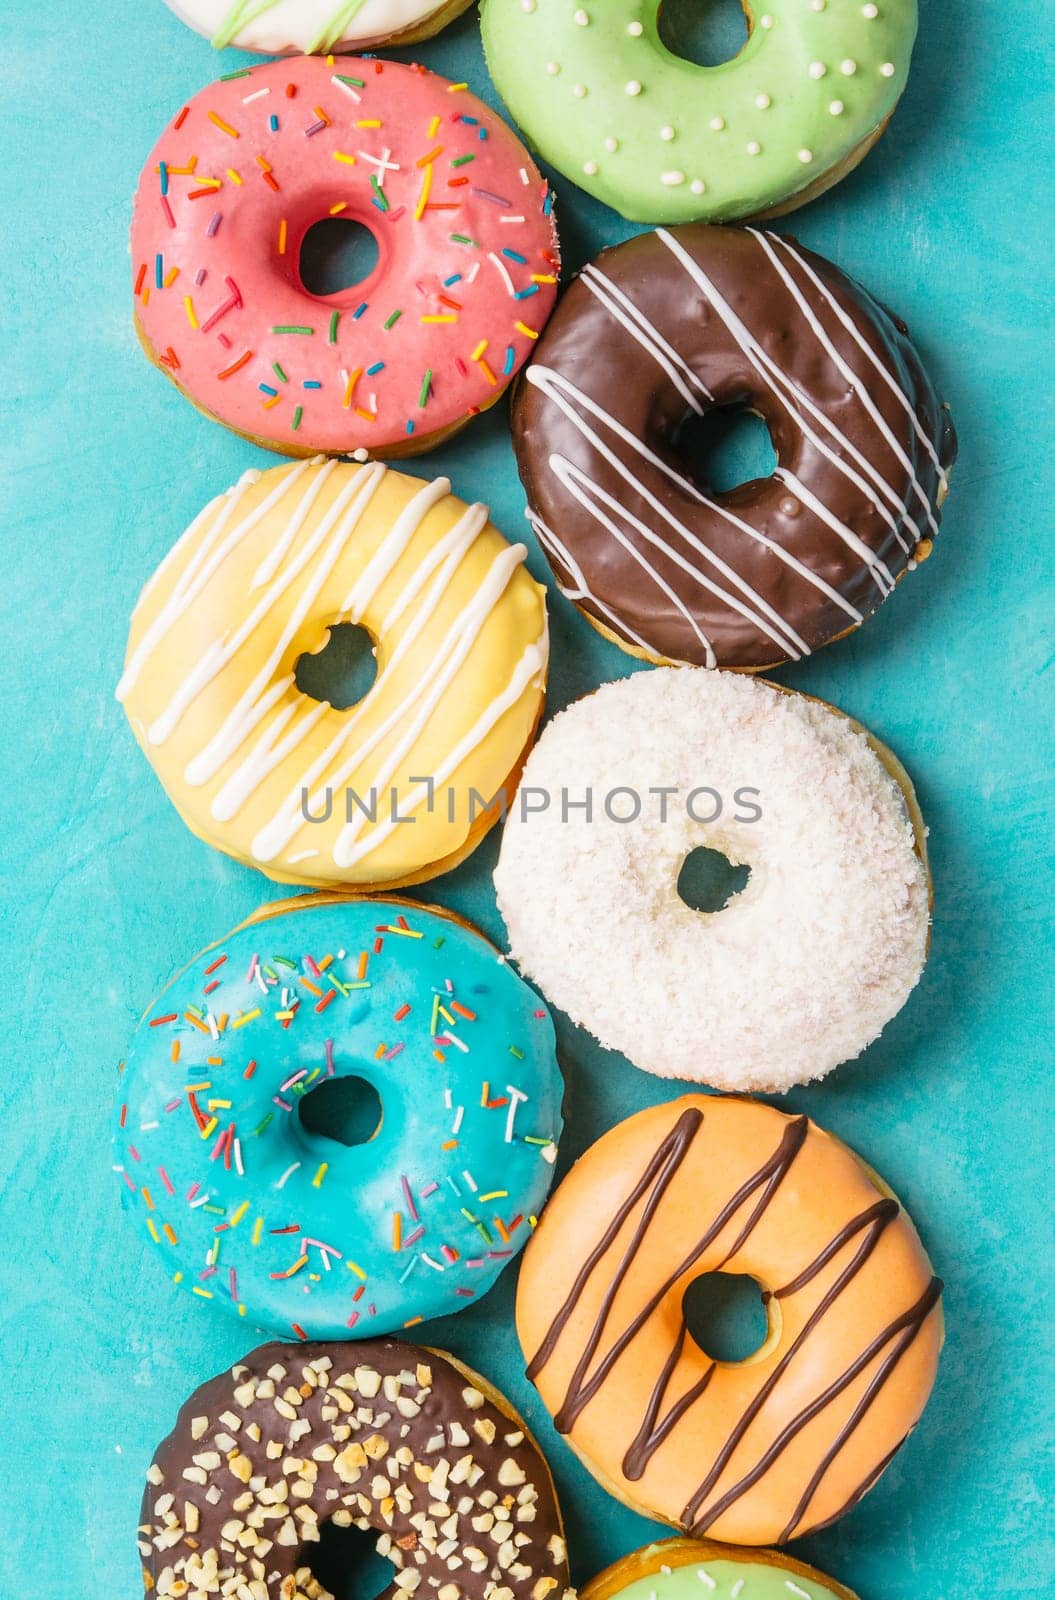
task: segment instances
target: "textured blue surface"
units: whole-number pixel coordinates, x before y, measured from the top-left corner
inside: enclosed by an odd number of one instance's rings
[[[218,70],[209,49],[155,0],[105,0],[73,8],[5,0],[2,17],[5,362],[0,379],[5,556],[0,598],[4,716],[2,807],[5,1060],[0,1086],[0,1316],[6,1421],[0,1594],[131,1600],[139,1592],[134,1533],[143,1469],[189,1389],[241,1353],[253,1334],[168,1287],[118,1210],[107,1149],[113,1071],[137,1015],[176,966],[270,895],[268,884],[197,843],[164,800],[111,696],[138,587],[202,502],[264,456],[196,414],[140,357],[131,330],[125,231],[138,168],[167,116]],[[1052,1358],[1048,1184],[1051,1117],[1049,791],[1051,708],[1050,453],[1037,426],[1053,356],[1041,343],[1051,252],[1040,188],[1051,165],[1052,107],[1039,8],[1029,0],[924,0],[922,35],[907,95],[880,147],[849,181],[785,225],[865,281],[908,319],[953,405],[963,448],[936,556],[860,634],[781,676],[848,709],[889,741],[913,772],[930,826],[937,900],[932,958],[919,991],[874,1049],[815,1089],[787,1097],[866,1153],[907,1201],[947,1282],[948,1341],[936,1394],[915,1436],[858,1511],[799,1550],[872,1600],[1051,1593],[1051,1433],[1043,1415]],[[484,1369],[524,1407],[550,1454],[567,1509],[576,1575],[582,1579],[655,1531],[614,1504],[569,1457],[525,1382],[510,1321],[513,1271],[479,1309],[424,1332]],[[570,1094],[564,1164],[614,1119],[669,1092],[563,1025],[558,1029]],[[501,409],[426,462],[466,497],[490,499],[500,526],[522,535],[522,502]],[[630,667],[555,597],[553,706]],[[627,229],[559,183],[563,243],[571,267]],[[501,932],[489,887],[494,841],[435,892],[494,936]],[[418,53],[488,97],[472,15]]]

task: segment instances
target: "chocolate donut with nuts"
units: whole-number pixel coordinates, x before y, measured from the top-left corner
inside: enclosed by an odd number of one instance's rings
[[[310,1556],[325,1522],[377,1532],[377,1550],[398,1569],[383,1600],[564,1600],[569,1581],[562,1522],[548,1467],[516,1412],[490,1385],[443,1353],[383,1339],[348,1343],[266,1344],[192,1394],[148,1471],[139,1532],[145,1591],[151,1597],[191,1600],[333,1600],[312,1570]]]
[[[931,550],[956,450],[955,431],[904,325],[835,266],[790,239],[761,229],[690,225],[643,234],[600,254],[565,293],[517,387],[512,413],[514,443],[531,521],[563,591],[598,629],[629,652],[652,662],[758,670],[802,657],[860,625]],[[682,444],[686,422],[735,405],[755,411],[767,425],[779,463],[772,475],[716,494],[693,468]]]

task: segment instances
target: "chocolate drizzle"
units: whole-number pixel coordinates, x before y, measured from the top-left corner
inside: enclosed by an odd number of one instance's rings
[[[680,1521],[688,1533],[700,1538],[768,1472],[802,1431],[874,1364],[878,1363],[854,1409],[822,1453],[779,1540],[797,1533],[826,1474],[867,1414],[939,1301],[942,1284],[933,1276],[913,1304],[891,1320],[826,1386],[790,1417],[751,1467],[718,1494],[720,1481],[751,1426],[780,1385],[793,1361],[872,1258],[882,1237],[901,1215],[897,1200],[883,1196],[848,1220],[796,1276],[766,1297],[781,1302],[798,1295],[851,1244],[854,1252],[833,1278],[712,1455],[704,1475],[681,1512]],[[576,1309],[599,1269],[606,1273],[598,1309],[553,1420],[560,1432],[571,1432],[585,1409],[598,1395],[618,1359],[743,1207],[755,1200],[731,1247],[709,1269],[720,1270],[736,1257],[760,1222],[806,1141],[810,1126],[807,1117],[787,1119],[777,1148],[707,1223],[694,1245],[598,1357],[617,1295],[641,1250],[646,1249],[659,1205],[688,1157],[706,1114],[694,1105],[682,1111],[588,1255],[528,1366],[528,1376],[536,1380],[554,1355]],[[688,1332],[683,1318],[620,1466],[627,1482],[641,1480],[656,1453],[700,1403],[706,1407],[708,1390],[720,1363],[712,1361],[670,1405],[666,1398],[685,1350]],[[613,1269],[602,1269],[602,1263],[639,1206],[641,1215]],[[857,1503],[895,1453],[891,1450],[848,1495],[844,1510]]]
[[[553,1321],[540,1347],[527,1366],[527,1377],[533,1381],[552,1356],[562,1332],[591,1276],[642,1196],[652,1190],[632,1246],[634,1254],[647,1232],[653,1213],[679,1167],[703,1119],[703,1113],[692,1107],[685,1111],[649,1163],[644,1173],[581,1269],[564,1304]],[[606,1296],[593,1341],[593,1349],[601,1335],[616,1288],[616,1283]],[[620,1280],[630,1262],[625,1258],[619,1273]],[[558,1420],[557,1427],[567,1431]]]
[[[644,234],[601,254],[566,292],[517,388],[512,415],[515,448],[533,525],[566,595],[632,650],[680,663],[756,668],[800,658],[860,623],[888,596],[905,570],[929,553],[956,448],[954,429],[902,324],[833,265],[783,237],[761,230],[695,225]],[[730,405],[746,405],[764,417],[778,456],[777,472],[724,493],[711,493],[683,456],[678,442],[686,419]]]
[[[824,1391],[790,1421],[752,1469],[705,1511],[703,1506],[739,1442],[786,1369],[789,1362],[827,1310],[865,1262],[874,1244],[867,1239],[808,1321],[804,1329],[739,1420],[708,1473],[685,1508],[682,1518],[686,1530],[699,1537],[738,1499],[766,1473],[801,1430],[843,1392],[861,1374],[895,1334],[908,1330],[898,1341],[892,1355],[887,1356],[861,1402],[824,1457],[790,1525],[797,1525],[828,1467],[845,1444],[940,1296],[942,1283],[934,1277],[915,1306],[888,1325]]]
[[[642,1195],[651,1188],[642,1216],[604,1296],[601,1309],[570,1382],[564,1402],[553,1418],[558,1431],[569,1433],[586,1405],[594,1398],[614,1364],[670,1292],[720,1234],[751,1195],[761,1187],[762,1195],[736,1240],[715,1270],[719,1270],[741,1249],[805,1141],[809,1123],[804,1116],[789,1121],[776,1151],[734,1194],[689,1253],[613,1343],[589,1379],[585,1376],[603,1335],[613,1301],[649,1231],[656,1210],[703,1121],[703,1113],[693,1108],[683,1113],[627,1201],[619,1208],[600,1245],[593,1251],[527,1371],[532,1380],[545,1364],[595,1267],[631,1215]],[[651,1400],[645,1423],[652,1441],[647,1451],[636,1439],[630,1453],[636,1471],[627,1476],[640,1476],[653,1452],[674,1424],[665,1418],[653,1434],[649,1417],[655,1418],[681,1349],[680,1344]]]

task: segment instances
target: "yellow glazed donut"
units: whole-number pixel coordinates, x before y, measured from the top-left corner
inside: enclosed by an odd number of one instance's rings
[[[592,1579],[579,1592],[581,1600],[703,1600],[704,1594],[712,1600],[858,1600],[850,1590],[810,1566],[779,1551],[748,1548],[678,1538],[651,1544],[626,1555]]]
[[[548,656],[544,592],[524,569],[525,546],[507,544],[482,504],[467,505],[450,494],[449,480],[422,481],[373,462],[361,465],[318,459],[247,475],[204,509],[150,579],[133,614],[125,668],[117,692],[144,751],[185,822],[205,841],[280,881],[320,886],[395,887],[422,881],[452,867],[472,850],[500,812],[492,802],[514,785],[541,713]],[[295,676],[299,657],[321,651],[335,623],[356,623],[371,635],[377,663],[376,682],[358,703],[344,711],[302,693]]]
[[[850,1150],[809,1121],[748,1100],[691,1095],[639,1113],[610,1130],[577,1163],[550,1201],[524,1255],[515,1314],[529,1374],[560,1430],[600,1482],[632,1508],[698,1535],[746,1545],[778,1544],[826,1525],[850,1510],[878,1478],[920,1416],[933,1384],[942,1337],[941,1289],[910,1221],[891,1194]],[[765,1294],[770,1330],[761,1348],[743,1362],[712,1361],[688,1334],[682,1307],[685,1290],[700,1275],[720,1271],[754,1277]]]

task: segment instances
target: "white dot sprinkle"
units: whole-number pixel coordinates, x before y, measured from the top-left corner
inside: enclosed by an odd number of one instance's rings
[[[761,146],[759,142],[755,141],[750,141],[746,146],[747,153],[753,156],[756,156],[761,153]]]
[[[671,142],[676,136],[675,130],[672,126],[668,125],[660,129],[660,138],[665,142]]]
[[[526,15],[535,12],[537,5],[537,0],[521,0],[521,9]]]
[[[643,24],[639,21],[631,21],[626,28],[629,35],[636,38],[641,36],[643,32]]]
[[[774,20],[771,14],[763,14],[759,20],[760,27],[767,30],[772,28],[774,24]]]
[[[642,88],[640,81],[632,78],[625,86],[625,92],[628,96],[633,97],[640,95]]]
[[[581,8],[574,13],[574,20],[577,25],[584,27],[589,25],[590,18],[586,10]]]
[[[815,61],[810,64],[808,71],[811,78],[815,80],[820,80],[826,75],[827,69],[826,64],[820,61]]]
[[[715,116],[710,119],[709,127],[714,131],[723,131],[726,125],[725,120],[722,116]]]
[[[838,116],[842,114],[845,108],[843,101],[836,99],[831,102],[829,106],[829,111],[831,115]]]
[[[755,106],[759,109],[769,109],[772,103],[771,98],[767,93],[761,93],[755,96]]]
[[[879,16],[878,6],[872,3],[869,3],[862,6],[862,15],[869,20],[873,20]]]
[[[895,73],[895,67],[893,63],[889,62],[885,62],[879,67],[880,74],[885,77],[892,77]]]
[[[811,9],[815,12],[823,12],[826,8],[827,0],[811,0]]]
[[[706,189],[705,183],[698,178],[693,180],[690,185],[691,192],[696,195],[700,195],[704,193]]]
[[[661,176],[661,181],[665,186],[674,187],[679,186],[685,182],[685,174],[677,170],[672,170],[663,173]]]
[[[610,153],[617,151],[619,147],[619,140],[613,136],[607,136],[604,141],[604,148]]]
[[[574,97],[580,99],[585,98],[587,94],[587,90],[585,86],[581,84],[577,84],[573,86],[573,93]]]
[[[807,148],[803,148],[798,151],[798,160],[803,164],[807,164],[811,163],[813,159],[813,152]]]
[[[546,64],[546,71],[548,75],[555,76],[559,74],[561,70],[560,65],[556,62],[552,61]]]
[[[843,75],[852,76],[857,72],[857,64],[855,60],[848,58],[840,63],[840,71]]]
[[[583,172],[588,176],[593,176],[597,174],[598,170],[598,165],[596,161],[589,160],[583,164]]]

